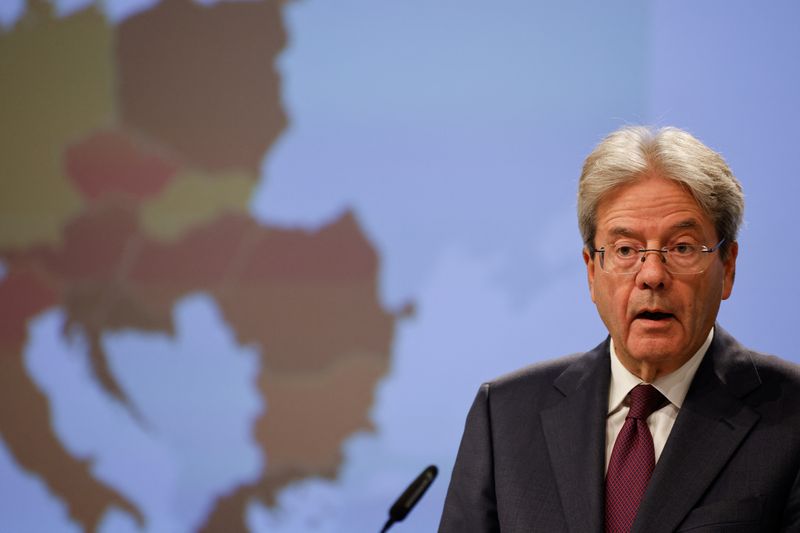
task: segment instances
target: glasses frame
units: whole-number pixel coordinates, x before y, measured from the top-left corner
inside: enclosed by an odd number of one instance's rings
[[[669,252],[668,247],[656,248],[651,249],[647,248],[643,248],[637,249],[640,258],[637,262],[640,266],[629,272],[610,272],[604,269],[606,247],[608,244],[600,248],[590,248],[589,251],[593,257],[596,253],[600,254],[600,267],[603,272],[614,275],[631,275],[636,274],[641,271],[641,266],[645,261],[648,253],[655,253],[659,254],[662,263],[666,265],[665,269],[672,274],[683,275],[691,275],[703,273],[708,267],[708,265],[696,272],[673,272],[670,268],[667,259]],[[711,247],[703,245],[699,252],[709,254],[719,250],[719,249],[727,239],[722,238],[718,243]]]

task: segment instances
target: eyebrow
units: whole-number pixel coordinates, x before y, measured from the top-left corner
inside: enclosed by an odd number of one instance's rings
[[[629,228],[620,226],[616,226],[609,230],[609,234],[613,236],[617,236],[632,237],[636,236],[635,232]]]
[[[696,219],[690,218],[691,219],[686,219],[677,223],[673,225],[673,228],[679,229],[694,228],[699,227],[699,223]]]
[[[640,236],[640,234],[628,227],[622,226],[614,226],[609,231],[609,235],[635,238]],[[672,225],[672,229],[695,229],[700,227],[699,221],[693,218],[689,218],[680,221]]]

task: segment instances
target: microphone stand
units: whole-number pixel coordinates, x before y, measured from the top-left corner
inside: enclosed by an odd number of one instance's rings
[[[379,533],[386,533],[394,523],[402,521],[421,498],[430,486],[436,477],[439,469],[434,465],[430,465],[411,483],[393,505],[389,512],[389,518]]]

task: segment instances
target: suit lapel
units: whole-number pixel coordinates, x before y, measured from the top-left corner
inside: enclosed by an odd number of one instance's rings
[[[760,416],[738,399],[759,386],[760,380],[747,352],[718,326],[714,340],[698,370],[655,470],[631,531],[648,533],[674,531],[687,514],[697,503],[756,422]]]
[[[610,371],[608,357],[608,345],[606,341],[569,368],[553,384],[564,396],[563,400],[551,408],[541,413],[542,426],[566,521],[571,532],[602,531],[604,476],[605,425]]]

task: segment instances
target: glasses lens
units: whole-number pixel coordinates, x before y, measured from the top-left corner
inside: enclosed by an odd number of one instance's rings
[[[695,274],[704,271],[711,259],[711,252],[716,251],[716,247],[711,249],[698,245],[680,244],[662,249],[642,249],[627,245],[608,245],[601,249],[600,266],[606,272],[616,274],[633,274],[641,270],[643,264],[647,259],[647,255],[652,254],[658,257],[667,271],[674,274]]]

